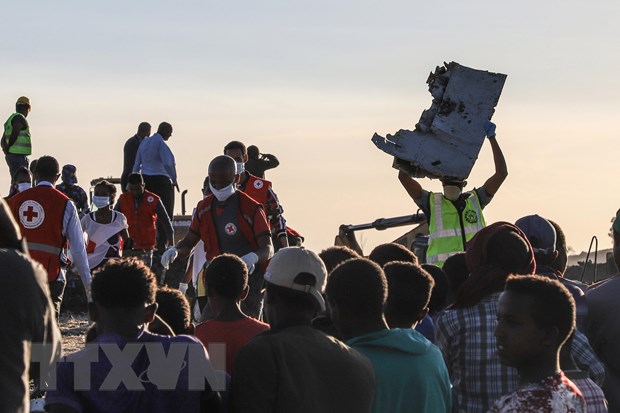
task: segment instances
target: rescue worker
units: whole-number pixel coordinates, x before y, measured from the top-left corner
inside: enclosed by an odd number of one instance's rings
[[[224,147],[224,154],[230,156],[235,160],[239,177],[238,189],[248,195],[263,206],[271,227],[271,233],[273,238],[273,242],[277,244],[276,249],[289,246],[287,232],[286,221],[282,215],[283,209],[273,189],[270,181],[256,177],[250,173],[245,168],[245,164],[248,160],[248,154],[245,145],[239,141],[231,141]]]
[[[20,166],[28,167],[28,156],[32,154],[31,136],[28,123],[26,119],[31,109],[30,99],[22,95],[16,102],[16,111],[7,120],[4,124],[4,131],[1,143],[2,149],[5,155],[5,159],[9,168],[9,176],[13,177]]]
[[[78,180],[76,174],[77,168],[73,165],[68,164],[63,166],[61,177],[62,183],[56,186],[56,188],[72,200],[75,204],[80,218],[89,213],[88,197],[84,189],[77,185]]]
[[[495,172],[484,184],[481,188],[475,188],[471,191],[463,192],[466,181],[447,178],[441,179],[444,193],[435,193],[424,190],[418,181],[401,171],[397,176],[409,195],[426,216],[429,228],[429,244],[426,254],[426,262],[440,266],[450,256],[465,250],[466,242],[470,240],[476,232],[486,226],[482,210],[491,200],[508,175],[506,161],[496,139],[495,124],[488,122],[485,126],[485,132],[491,146],[495,168]]]
[[[147,266],[152,267],[153,252],[156,246],[157,222],[163,227],[166,235],[166,246],[174,245],[174,234],[172,224],[165,208],[159,196],[145,189],[145,184],[141,173],[131,173],[127,179],[127,191],[121,195],[115,209],[126,216],[129,227],[129,234],[130,240],[127,244],[125,256],[139,257]]]
[[[207,262],[224,252],[238,255],[248,267],[249,277],[249,295],[242,303],[242,309],[245,314],[258,319],[261,315],[262,305],[263,265],[273,256],[273,247],[268,223],[262,205],[238,189],[236,185],[239,181],[235,159],[225,155],[219,155],[210,162],[208,170],[211,194],[198,203],[188,232],[183,239],[164,253],[161,259],[162,267],[167,268],[177,257],[186,258],[199,241],[203,241]]]
[[[39,159],[35,170],[37,186],[14,195],[8,201],[9,206],[16,220],[19,224],[22,235],[26,240],[31,257],[42,264],[47,273],[51,296],[55,309],[58,318],[66,282],[65,274],[68,263],[66,247],[68,242],[75,263],[88,297],[91,278],[80,221],[75,206],[67,196],[54,188],[54,184],[60,176],[59,165],[56,159],[50,156],[44,156]]]

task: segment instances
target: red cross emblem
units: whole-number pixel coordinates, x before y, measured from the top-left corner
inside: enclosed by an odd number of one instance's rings
[[[236,234],[237,233],[237,229],[236,225],[232,223],[228,223],[225,227],[225,231],[227,235],[232,236]]]
[[[28,206],[26,210],[26,211],[23,212],[23,216],[25,217],[28,222],[32,222],[34,218],[38,217],[39,213],[33,210],[35,209],[31,206]]]
[[[19,210],[19,216],[20,222],[24,228],[29,229],[33,229],[39,227],[43,223],[45,216],[45,212],[42,206],[37,202],[33,200],[28,200],[20,205]]]

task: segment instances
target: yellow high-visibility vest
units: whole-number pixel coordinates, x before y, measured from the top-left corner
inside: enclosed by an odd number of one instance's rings
[[[12,122],[15,117],[19,116],[23,118],[23,122],[26,124],[26,128],[21,130],[16,140],[13,145],[9,147],[7,152],[12,154],[25,155],[31,155],[32,151],[31,138],[28,123],[25,118],[22,114],[16,112],[10,116],[4,125],[4,132],[3,139],[5,139],[7,144],[13,132],[13,127]]]
[[[446,259],[450,256],[465,250],[465,243],[471,239],[478,231],[486,226],[477,192],[473,190],[466,193],[472,194],[466,198],[466,206],[460,215],[454,204],[439,193],[430,193],[429,203],[430,208],[429,233],[429,246],[426,253],[426,263],[434,264],[441,267]]]

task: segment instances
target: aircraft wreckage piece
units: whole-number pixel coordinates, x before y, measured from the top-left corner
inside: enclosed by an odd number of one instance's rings
[[[445,178],[453,178],[463,180],[467,178],[477,158],[485,138],[484,124],[491,119],[500,96],[507,76],[503,74],[473,69],[451,61],[431,72],[427,81],[433,99],[431,107],[423,112],[413,131],[401,129],[393,135],[388,134],[385,138],[375,133],[371,140],[378,148],[395,157],[394,168],[402,170],[414,177]]]

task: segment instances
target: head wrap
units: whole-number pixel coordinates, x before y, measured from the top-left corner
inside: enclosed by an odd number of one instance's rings
[[[476,304],[483,298],[489,294],[503,290],[506,278],[512,274],[520,274],[525,275],[534,273],[536,268],[534,254],[531,246],[524,233],[517,227],[507,222],[497,222],[482,229],[467,243],[466,256],[466,261],[470,274],[469,278],[461,285],[454,306],[456,308],[470,307]],[[512,232],[522,239],[527,246],[528,250],[527,256],[522,263],[516,263],[514,268],[504,268],[497,263],[497,258],[491,255],[490,247],[495,242],[494,237],[505,231]]]

